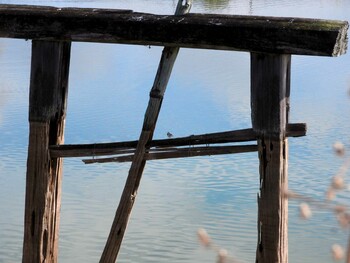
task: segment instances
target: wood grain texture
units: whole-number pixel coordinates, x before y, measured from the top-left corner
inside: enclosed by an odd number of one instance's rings
[[[254,16],[225,15],[207,14],[169,15],[158,15],[133,12],[129,10],[123,10],[76,8],[63,8],[30,6],[0,5],[0,37],[31,39],[75,41],[168,46],[230,50],[324,56],[338,56],[345,53],[347,48],[347,38],[348,22],[344,21],[312,19],[286,17],[286,18]]]
[[[152,140],[146,144],[146,148],[163,147],[192,146],[203,144],[206,145],[241,142],[254,141],[258,138],[253,129],[244,129],[240,130],[196,135],[168,139]],[[80,144],[54,145],[50,146],[50,155],[53,157],[76,157],[95,156],[112,155],[126,153],[133,153],[137,145],[138,141],[133,141],[89,144]],[[286,134],[287,137],[298,137],[306,135],[307,128],[305,123],[298,123],[294,124],[288,124]]]
[[[286,130],[288,117],[290,86],[290,71],[291,55],[267,54],[263,54],[251,53],[251,98],[252,120],[253,129],[258,134],[258,144],[260,183],[260,192],[258,195],[258,243],[256,253],[256,263],[288,263],[288,202],[283,194],[288,185],[288,142],[286,138]]]
[[[173,148],[166,148],[150,150],[147,150],[144,155],[144,159],[148,161],[149,160],[172,159],[177,158],[183,158],[203,156],[210,156],[228,154],[232,154],[252,152],[257,151],[258,149],[257,145],[243,145],[239,146],[211,146],[195,147]],[[130,155],[123,155],[114,157],[104,158],[97,158],[82,160],[86,164],[98,163],[119,162],[130,162],[134,159],[134,154]]]
[[[24,233],[23,250],[22,263],[53,263],[57,262],[58,250],[58,233],[60,216],[61,196],[62,166],[62,160],[58,158],[51,158],[49,152],[49,145],[62,144],[63,140],[64,125],[68,83],[68,78],[70,51],[70,43],[56,42],[48,42],[34,41],[32,47],[32,62],[30,91],[29,114],[30,125],[29,132],[29,140],[27,166]]]
[[[260,180],[260,192],[258,196],[258,241],[256,253],[256,263],[266,263],[270,262],[283,263],[288,263],[288,200],[283,195],[284,190],[288,188],[288,140],[264,139],[258,140],[258,150],[260,165],[259,164]]]

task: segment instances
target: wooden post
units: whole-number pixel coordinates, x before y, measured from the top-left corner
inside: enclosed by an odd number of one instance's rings
[[[288,201],[284,198],[283,193],[288,186],[288,175],[287,171],[288,163],[288,145],[286,137],[286,126],[288,122],[289,97],[290,83],[290,71],[291,55],[251,53],[251,98],[252,120],[253,128],[258,136],[258,148],[260,164],[260,192],[258,195],[258,242],[256,254],[256,263],[288,263]]]
[[[32,48],[31,74],[30,85],[29,117],[30,127],[26,182],[25,218],[24,227],[23,257],[22,263],[57,262],[58,248],[58,233],[60,213],[61,197],[61,184],[62,162],[60,158],[50,158],[49,151],[49,145],[55,145],[63,143],[63,136],[68,85],[68,78],[70,54],[70,42],[32,41]]]

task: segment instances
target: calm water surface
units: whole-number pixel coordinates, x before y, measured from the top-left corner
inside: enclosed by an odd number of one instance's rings
[[[215,262],[215,256],[198,245],[195,231],[200,227],[206,228],[214,240],[244,262],[254,262],[256,241],[256,197],[258,190],[258,161],[256,153],[238,155],[207,157],[148,162],[118,262]],[[162,49],[158,47],[73,43],[68,110],[65,138],[66,143],[87,143],[132,140],[138,138],[148,98]],[[323,200],[331,176],[336,172],[342,161],[334,156],[331,150],[332,143],[339,140],[349,146],[350,102],[346,92],[350,86],[350,54],[337,58],[293,56],[292,61],[291,122],[308,122],[308,137],[290,139],[289,188]],[[246,128],[250,127],[249,82],[249,53],[235,52],[181,49],[168,88],[154,138],[165,138],[168,130],[177,136]],[[1,39],[0,44],[0,246],[0,262],[21,262],[25,181],[28,134],[28,109],[30,41]],[[80,159],[65,159],[60,234],[60,262],[98,262],[108,235],[130,164],[84,165]],[[346,0],[297,0],[293,1],[249,0],[195,0],[192,12],[309,17],[350,20],[350,2]],[[331,262],[330,248],[333,243],[346,244],[347,235],[338,228],[332,214],[324,211],[315,212],[311,221],[301,221],[298,217],[297,203],[290,201],[289,234],[290,262]],[[0,1],[6,3],[66,6],[122,8],[161,14],[173,14],[177,0],[72,1]],[[337,200],[348,203],[349,193],[345,191]]]

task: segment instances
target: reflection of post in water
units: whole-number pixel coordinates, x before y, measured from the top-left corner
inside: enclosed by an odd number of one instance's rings
[[[0,127],[2,123],[2,113],[1,115],[2,110],[1,110],[5,104],[6,100],[6,93],[3,92],[3,89],[1,85],[0,88],[0,95],[1,93],[0,100]]]
[[[231,0],[200,0],[204,3],[203,4],[209,7],[210,7],[219,8],[217,7],[223,8],[227,7],[230,1]]]
[[[252,15],[253,13],[253,0],[249,0],[249,15]]]
[[[2,115],[2,110],[1,110],[4,106],[6,103],[8,96],[6,95],[8,95],[5,91],[5,89],[6,85],[4,85],[4,81],[3,80],[0,86],[0,95],[1,93],[0,100],[0,126],[1,126],[3,118]],[[2,52],[3,44],[1,42],[0,47],[0,55]]]

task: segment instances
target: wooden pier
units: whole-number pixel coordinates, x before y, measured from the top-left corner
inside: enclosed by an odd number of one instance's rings
[[[290,101],[291,55],[339,56],[346,53],[348,22],[342,21],[295,18],[201,14],[188,14],[192,2],[180,0],[174,15],[156,15],[123,10],[77,8],[63,8],[16,5],[0,5],[0,37],[32,40],[32,54],[29,105],[29,142],[27,168],[23,253],[23,263],[57,263],[61,196],[62,170],[62,158],[73,157],[86,157],[85,163],[102,162],[131,162],[131,166],[122,196],[100,262],[105,263],[115,262],[127,227],[128,220],[140,186],[142,174],[147,160],[248,152],[257,151],[259,156],[260,192],[258,196],[258,206],[256,263],[288,263],[288,204],[282,193],[288,186],[288,137],[305,136],[306,124],[290,124],[288,120]],[[125,44],[165,46],[153,86],[150,91],[150,97],[139,139],[134,141],[79,145],[63,145],[67,98],[71,41]],[[251,52],[251,108],[252,128],[161,140],[152,140],[167,84],[178,53],[181,47]],[[241,142],[252,142],[243,146]]]

